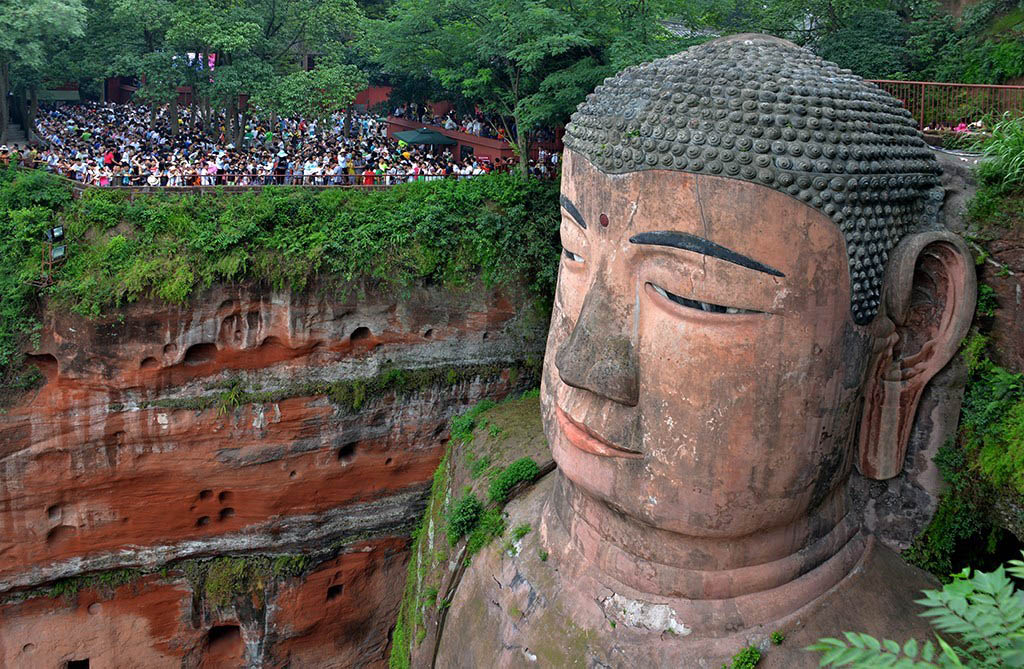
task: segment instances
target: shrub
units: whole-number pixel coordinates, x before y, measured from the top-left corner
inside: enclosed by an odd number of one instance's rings
[[[465,445],[471,443],[473,439],[473,432],[477,425],[480,415],[486,411],[496,406],[495,401],[488,399],[483,399],[466,412],[452,418],[450,430],[452,440]]]
[[[761,652],[755,646],[749,646],[736,653],[732,658],[730,669],[753,669],[759,662],[761,658]]]
[[[485,511],[480,517],[479,521],[470,534],[467,543],[467,557],[475,554],[497,537],[504,533],[505,527],[505,521],[500,509],[493,508]]]
[[[512,463],[494,477],[488,491],[488,500],[494,503],[502,504],[506,501],[509,493],[513,487],[522,482],[531,481],[539,475],[539,469],[536,463],[531,458],[525,457]]]
[[[850,667],[857,669],[902,666],[924,669],[954,667],[1024,667],[1024,593],[1017,590],[1007,574],[1019,579],[1024,577],[1024,561],[1012,560],[1006,568],[1001,566],[991,573],[965,569],[940,590],[925,590],[923,599],[916,601],[927,609],[920,615],[929,618],[934,629],[947,635],[952,644],[936,634],[935,643],[930,640],[921,643],[912,639],[901,646],[894,640],[879,640],[865,633],[846,632],[845,639],[824,638],[806,649],[822,653],[821,666]]]
[[[473,530],[483,510],[483,505],[477,497],[470,492],[466,492],[454,505],[447,520],[446,532],[450,545],[454,546],[459,539]]]

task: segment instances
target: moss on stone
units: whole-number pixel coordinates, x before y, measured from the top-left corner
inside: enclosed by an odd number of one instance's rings
[[[332,403],[348,411],[357,411],[370,402],[392,394],[405,397],[433,388],[457,385],[479,379],[486,381],[495,380],[508,370],[518,370],[523,379],[537,380],[532,364],[526,360],[504,364],[451,366],[413,369],[391,368],[371,377],[334,381],[314,380],[270,390],[249,391],[245,389],[241,381],[236,379],[218,393],[189,397],[159,399],[140,403],[139,408],[158,408],[201,411],[215,408],[220,413],[227,413],[247,404],[263,404],[279,402],[296,397],[326,396]]]

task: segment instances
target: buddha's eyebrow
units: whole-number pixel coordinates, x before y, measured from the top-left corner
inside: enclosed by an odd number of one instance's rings
[[[564,195],[560,195],[560,204],[570,215],[581,228],[586,229],[587,226],[582,216],[574,204]]]
[[[649,231],[632,236],[629,240],[633,244],[656,245],[665,246],[698,253],[709,256],[718,258],[737,265],[779,277],[785,276],[782,272],[708,240],[687,233],[671,231]]]

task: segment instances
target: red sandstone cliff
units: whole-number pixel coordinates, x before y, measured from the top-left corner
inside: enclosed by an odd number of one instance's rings
[[[204,292],[185,308],[145,302],[125,308],[116,319],[92,321],[50,309],[39,345],[29,360],[42,370],[46,383],[0,415],[0,646],[0,667],[41,667],[88,658],[94,667],[227,666],[349,667],[380,664],[386,656],[388,633],[401,594],[409,528],[421,517],[427,483],[439,459],[449,417],[479,399],[525,386],[542,353],[546,323],[522,298],[479,288],[459,294],[421,287],[402,295],[383,295],[355,288],[345,295],[220,286]]]

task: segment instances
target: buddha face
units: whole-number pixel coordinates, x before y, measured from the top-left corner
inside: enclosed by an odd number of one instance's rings
[[[650,526],[696,537],[735,537],[796,522],[830,500],[849,474],[859,397],[872,339],[851,321],[848,261],[841,232],[824,214],[782,193],[740,180],[669,171],[606,175],[582,156],[566,150],[562,187],[561,260],[543,377],[542,399],[546,434],[561,472],[585,493]]]

